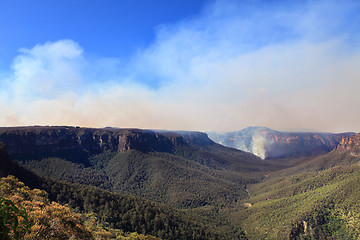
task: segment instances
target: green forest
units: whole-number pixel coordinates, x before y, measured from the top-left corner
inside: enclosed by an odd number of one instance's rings
[[[115,151],[105,150],[99,153],[86,155],[86,163],[73,160],[73,156],[52,154],[39,155],[35,158],[13,158],[7,153],[5,144],[0,144],[1,177],[0,189],[2,222],[1,233],[4,239],[187,239],[360,239],[360,233],[360,166],[356,146],[350,149],[337,149],[327,154],[317,157],[262,160],[248,153],[214,144],[206,144],[190,143],[185,145],[177,146],[170,151],[152,151],[146,152],[135,149],[124,151]]]

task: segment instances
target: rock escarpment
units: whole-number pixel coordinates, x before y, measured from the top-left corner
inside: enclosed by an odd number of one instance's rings
[[[335,134],[331,133],[303,132],[282,132],[263,127],[249,127],[239,131],[222,134],[210,134],[211,139],[218,143],[245,151],[251,152],[264,159],[267,158],[303,157],[314,156],[324,154],[331,151],[340,143],[341,139],[349,137],[355,134],[351,132]]]
[[[259,181],[262,177],[264,172],[273,167],[252,154],[219,145],[211,141],[205,133],[191,132],[177,132],[106,128],[100,129],[65,127],[19,127],[17,128],[0,128],[0,141],[4,142],[10,155],[20,166],[41,176],[76,183],[91,185],[111,191],[136,195],[160,202],[183,208],[203,206],[210,204],[229,204],[247,195],[245,191],[245,184]]]
[[[177,133],[171,132],[159,132],[147,130],[135,129],[127,129],[105,128],[99,129],[72,127],[67,127],[20,127],[0,128],[0,141],[4,143],[8,153],[16,159],[31,158],[36,159],[45,155],[62,157],[63,158],[73,158],[72,161],[79,162],[85,161],[89,154],[98,154],[105,151],[126,151],[131,149],[135,149],[142,152],[171,152],[174,147],[183,145],[196,144],[214,144],[204,133],[190,132]]]
[[[347,138],[343,138],[340,142],[338,146],[334,149],[334,152],[346,152],[351,156],[356,157],[360,156],[360,133],[359,133],[355,135]]]

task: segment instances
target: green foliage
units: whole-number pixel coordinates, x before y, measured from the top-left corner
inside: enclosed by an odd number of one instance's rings
[[[232,220],[236,223],[242,226],[250,239],[292,239],[358,239],[360,236],[360,213],[358,199],[360,199],[360,167],[356,165],[347,167],[335,167],[319,172],[309,172],[283,177],[274,178],[249,187],[250,198],[245,201],[253,205],[232,214]]]
[[[323,207],[323,208],[315,210],[312,214],[307,217],[306,221],[304,220],[294,224],[292,230],[290,234],[290,239],[338,239],[357,239],[355,234],[348,228],[345,220],[335,213],[334,209]]]
[[[197,133],[182,133],[183,135],[175,133],[156,133],[144,130],[126,129],[93,129],[66,127],[22,127],[1,129],[0,138],[8,144],[12,157],[21,162],[22,166],[40,175],[70,182],[96,186],[112,192],[119,192],[139,196],[180,208],[193,208],[210,205],[223,207],[246,197],[245,184],[258,182],[263,176],[264,172],[274,169],[273,165],[263,161],[251,154],[219,145],[212,142],[205,134]]]
[[[50,156],[38,154],[36,159],[22,158],[24,166],[44,176],[50,176],[58,179],[39,178],[31,173],[20,174],[30,186],[47,190],[50,200],[69,205],[78,212],[87,213],[93,217],[83,217],[85,225],[92,235],[100,239],[116,238],[125,239],[150,239],[154,236],[164,239],[246,239],[245,235],[250,239],[360,239],[360,167],[356,164],[360,158],[344,153],[332,153],[318,158],[274,161],[261,161],[250,154],[216,145],[183,145],[166,152],[144,152],[133,150],[119,152],[103,151],[97,154],[87,152],[79,162],[75,156]],[[71,216],[64,210],[57,216]],[[17,172],[19,167],[11,165],[12,172]],[[73,184],[57,180],[64,180],[79,184]],[[130,196],[125,194],[137,195],[138,197]]]
[[[22,165],[40,175],[67,181],[100,187],[106,190],[140,196],[155,201],[165,203],[178,208],[194,208],[207,205],[222,206],[228,205],[247,196],[244,184],[257,182],[263,175],[262,170],[265,164],[250,168],[251,159],[257,161],[255,157],[236,150],[216,149],[199,150],[192,147],[184,147],[175,149],[174,153],[158,152],[145,153],[135,150],[131,150],[116,153],[108,151],[89,157],[90,166],[86,167],[84,165],[57,158],[46,158],[39,160],[24,161]],[[251,169],[252,173],[247,172]]]
[[[68,204],[73,207],[76,211],[87,212],[93,212],[96,216],[98,220],[106,226],[116,229],[120,229],[125,232],[137,232],[140,234],[148,234],[166,239],[228,239],[229,237],[233,239],[242,239],[242,234],[240,229],[235,230],[226,224],[222,224],[222,219],[213,219],[205,218],[196,214],[190,214],[186,211],[177,210],[167,206],[139,198],[121,194],[116,194],[94,187],[76,184],[72,184],[40,177],[29,171],[25,170],[14,163],[0,156],[0,161],[6,162],[9,168],[5,169],[7,174],[11,173],[17,176],[28,185],[34,188],[38,188],[47,191],[51,201],[56,201],[63,204]]]
[[[106,226],[117,229],[121,229],[126,232],[136,232],[147,235],[153,235],[165,239],[226,239],[225,234],[213,229],[199,217],[195,218],[187,216],[184,212],[170,208],[166,206],[135,197],[132,197],[120,194],[116,194],[93,187],[81,185],[77,185],[54,181],[49,181],[43,187],[49,194],[50,198],[55,198],[58,202],[71,204],[69,205],[83,212],[93,212],[98,220]]]
[[[47,193],[38,189],[31,190],[21,182],[12,176],[0,179],[1,186],[0,193],[10,199],[1,198],[0,212],[1,220],[1,232],[0,239],[80,239],[87,239],[128,239],[132,240],[139,239],[159,240],[160,239],[152,236],[135,233],[127,233],[121,230],[105,227],[99,222],[94,214],[89,214],[85,216],[74,212],[69,206],[65,206],[54,202],[50,202],[47,197]]]
[[[0,238],[5,240],[7,239],[11,239],[12,236],[15,239],[19,239],[24,236],[26,232],[30,231],[30,227],[27,213],[24,207],[20,209],[10,200],[2,197],[0,197]]]
[[[138,240],[160,240],[162,239],[149,235],[140,234],[135,232],[124,232],[123,230],[119,229],[111,229],[113,228],[106,227],[100,223],[99,222],[95,214],[93,213],[89,213],[87,214],[83,214],[83,218],[85,219],[85,225],[87,229],[91,231],[93,238],[97,240],[114,239]]]
[[[67,207],[54,202],[50,202],[47,197],[47,193],[38,189],[31,190],[21,182],[12,176],[1,179],[0,194],[8,199],[12,202],[11,207],[14,209],[22,209],[22,213],[21,215],[26,222],[25,228],[30,231],[26,232],[22,231],[21,239],[68,239],[72,238],[83,239],[91,239],[91,234],[84,226],[80,216]],[[12,235],[17,238],[16,232]]]

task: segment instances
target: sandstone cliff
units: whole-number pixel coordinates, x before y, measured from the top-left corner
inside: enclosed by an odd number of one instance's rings
[[[72,158],[71,160],[75,162],[81,162],[86,165],[85,160],[89,154],[97,154],[106,151],[126,151],[131,149],[135,149],[144,152],[171,152],[173,148],[177,146],[199,144],[197,145],[215,144],[204,133],[192,132],[182,132],[178,133],[163,131],[165,132],[136,129],[127,129],[105,128],[99,129],[72,127],[42,127],[20,127],[0,128],[0,141],[6,145],[7,152],[16,159],[29,158],[35,159],[39,157],[43,158],[45,155],[57,156],[65,158]]]
[[[338,146],[335,148],[334,152],[346,152],[351,156],[356,157],[360,156],[360,133],[359,133],[355,135],[347,138],[343,138],[340,142]]]
[[[267,158],[303,157],[308,156],[314,156],[324,154],[334,149],[340,142],[342,138],[354,135],[356,133],[342,133],[338,134],[328,133],[298,132],[282,132],[263,127],[250,127],[239,131],[222,134],[209,134],[212,140],[226,146],[233,147],[245,151],[251,152],[264,159]]]

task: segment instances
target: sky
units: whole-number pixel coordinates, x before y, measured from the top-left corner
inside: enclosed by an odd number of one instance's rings
[[[308,128],[330,132],[360,131],[360,2],[355,0],[334,1],[226,0],[169,1],[161,0],[126,0],[122,1],[108,0],[75,1],[1,0],[0,8],[0,126],[55,125],[65,125],[91,127],[107,127],[210,131],[234,131],[250,126],[264,126],[275,129],[291,129]]]

